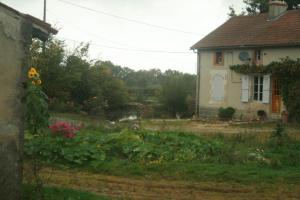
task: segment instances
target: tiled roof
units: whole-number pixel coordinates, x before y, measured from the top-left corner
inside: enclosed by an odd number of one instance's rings
[[[209,34],[197,43],[190,48],[195,49],[214,49],[219,48],[242,47],[251,47],[274,46],[300,46],[300,10],[290,10],[285,13],[277,19],[268,20],[268,13],[261,14],[254,16],[241,16],[233,17],[226,22],[215,30]]]

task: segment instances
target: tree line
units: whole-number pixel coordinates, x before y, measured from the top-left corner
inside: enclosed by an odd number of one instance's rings
[[[38,40],[33,41],[31,48],[31,65],[36,67],[40,72],[42,82],[42,88],[49,98],[49,107],[51,111],[60,112],[70,112],[83,113],[93,115],[97,115],[114,119],[131,112],[138,112],[146,117],[173,117],[177,114],[188,117],[192,116],[194,111],[196,84],[196,75],[188,74],[172,70],[168,70],[164,72],[158,69],[142,70],[135,71],[127,67],[123,67],[116,65],[109,61],[93,60],[89,60],[89,44],[80,44],[73,51],[68,51],[64,41],[52,38],[44,45]]]

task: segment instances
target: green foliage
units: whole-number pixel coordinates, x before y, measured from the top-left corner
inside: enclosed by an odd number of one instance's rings
[[[147,164],[158,164],[168,162],[182,162],[221,163],[231,164],[236,163],[245,163],[254,161],[260,163],[264,163],[264,159],[265,153],[270,153],[279,146],[269,145],[269,141],[265,147],[265,151],[256,151],[262,148],[261,144],[255,143],[255,138],[238,135],[227,138],[222,137],[206,138],[186,134],[178,132],[166,132],[130,131],[126,130],[109,134],[105,134],[90,129],[81,131],[73,138],[56,137],[48,132],[44,138],[37,135],[26,134],[25,151],[27,157],[38,153],[40,159],[49,164],[53,163],[93,168],[101,165],[105,162],[116,160],[125,160],[136,163]],[[299,142],[289,143],[285,142],[282,149],[295,148],[290,151],[298,151],[300,146]],[[280,128],[276,132],[276,141],[287,141],[285,136]],[[285,155],[280,155],[282,160],[286,159]]]
[[[227,14],[230,18],[231,17],[237,16],[236,12],[233,6],[229,6],[229,13]]]
[[[63,42],[52,38],[46,43],[46,47],[44,51],[41,50],[43,45],[38,41],[33,42],[31,50],[31,62],[40,69],[42,79],[44,80],[43,89],[50,99],[50,108],[55,111],[79,112],[82,109],[90,114],[103,115],[103,113],[122,108],[127,104],[128,97],[127,90],[124,85],[123,81],[113,76],[106,63],[99,61],[92,62],[88,60],[89,44],[81,44],[74,50],[67,55]]]
[[[246,5],[246,10],[248,15],[254,15],[258,13],[263,13],[268,11],[269,7],[269,0],[243,0],[243,1]]]
[[[234,65],[230,66],[230,69],[236,72],[237,73],[243,74],[258,73],[268,73],[268,71],[266,67],[259,65],[251,64],[253,65],[245,64],[240,64],[238,65]]]
[[[256,14],[268,12],[269,8],[269,0],[243,0],[243,1],[245,5],[245,11],[241,11],[243,12],[239,15],[246,15],[244,14],[251,15],[256,15]],[[288,10],[292,10],[296,8],[300,3],[300,0],[285,0],[288,6]],[[229,6],[229,11],[230,11],[228,15],[231,17],[236,15],[234,8],[231,6],[230,8]]]
[[[190,110],[194,108],[191,105],[190,99],[194,97],[195,96],[196,86],[195,81],[196,83],[196,77],[195,75],[185,74],[180,73],[176,71],[167,70],[165,73],[162,84],[161,98],[161,102],[164,106],[166,110],[174,116],[175,116],[176,113],[183,115],[187,115],[191,116],[193,114],[186,111],[192,111]]]
[[[26,138],[25,149],[26,155],[30,156],[39,152],[40,159],[50,164],[55,162],[75,166],[97,166],[106,160],[119,159],[129,160],[133,162],[150,163],[173,161],[190,161],[195,160],[204,161],[213,160],[213,156],[219,153],[223,145],[220,141],[214,141],[180,133],[161,133],[155,132],[151,133],[142,131],[138,132],[124,131],[119,133],[107,134],[98,134],[94,132],[90,133],[84,132],[78,133],[73,139],[66,139],[62,137],[56,137],[50,134],[46,137],[34,136],[27,134]]]
[[[266,114],[267,113],[263,110],[258,110],[257,113],[258,116],[261,117],[265,116]]]
[[[227,108],[220,107],[218,110],[218,117],[223,120],[231,120],[233,117],[235,113],[235,109],[231,107],[227,107]]]
[[[288,111],[289,117],[297,121],[300,121],[300,82],[299,78],[300,74],[300,59],[294,60],[287,57],[279,61],[273,62],[268,65],[264,66],[248,65],[236,65],[230,66],[230,69],[238,73],[247,74],[255,73],[272,74],[272,76],[276,77],[279,82],[281,93],[281,95],[286,106]]]
[[[257,115],[261,120],[265,120],[267,116],[267,113],[263,110],[259,110],[257,111]]]
[[[50,110],[58,112],[77,112],[84,111],[91,115],[96,115],[115,119],[114,115],[121,117],[121,111],[126,111],[130,104],[140,104],[146,108],[145,115],[152,116],[156,113],[165,112],[172,114],[174,117],[177,112],[191,117],[193,108],[191,102],[195,95],[195,84],[196,76],[169,70],[163,73],[158,69],[142,70],[135,71],[128,68],[115,65],[109,61],[93,60],[89,60],[89,44],[80,44],[77,48],[70,52],[66,52],[64,42],[53,38],[46,42],[45,50],[42,52],[43,44],[38,41],[33,41],[31,49],[31,63],[41,71],[41,76],[44,82],[42,88],[45,93],[49,96],[50,102]],[[150,109],[152,113],[147,114]],[[165,109],[162,109],[162,104]]]
[[[271,137],[270,141],[273,146],[274,144],[274,147],[277,147],[285,145],[289,142],[290,142],[290,140],[286,132],[286,130],[284,124],[280,122],[279,121],[276,125],[275,129],[272,134]]]
[[[90,129],[80,131],[73,139],[66,139],[62,137],[54,137],[48,133],[44,142],[40,137],[26,134],[25,143],[25,159],[35,152],[39,152],[39,157],[45,164],[60,166],[82,168],[94,171],[121,176],[141,176],[178,179],[205,180],[226,180],[243,181],[247,182],[252,181],[268,181],[272,182],[280,178],[281,180],[285,179],[296,182],[300,181],[299,167],[300,165],[300,145],[299,141],[290,141],[281,146],[275,145],[269,141],[265,143],[258,142],[254,136],[240,134],[231,136],[200,137],[178,132],[169,132],[131,131],[125,130],[120,132],[110,133],[104,133]]]
[[[40,85],[35,84],[33,80],[32,79],[28,81],[27,80],[26,89],[26,93],[24,105],[25,107],[25,115],[26,127],[31,133],[35,134],[42,133],[43,130],[48,127],[49,118],[48,107],[48,99],[47,95],[43,92],[40,86]]]

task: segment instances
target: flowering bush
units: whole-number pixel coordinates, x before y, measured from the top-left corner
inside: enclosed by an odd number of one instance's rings
[[[65,137],[66,138],[71,138],[75,137],[75,135],[76,131],[80,130],[82,125],[78,127],[73,126],[70,124],[66,122],[57,122],[50,126],[49,127],[49,128],[54,135],[61,135]]]

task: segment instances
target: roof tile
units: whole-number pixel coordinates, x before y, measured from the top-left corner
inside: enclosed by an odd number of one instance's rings
[[[274,20],[268,20],[268,13],[261,14],[254,16],[241,16],[233,17],[191,47],[193,49],[210,49],[221,48],[236,47],[259,46],[283,46],[300,45],[300,10],[289,10],[285,14]]]

